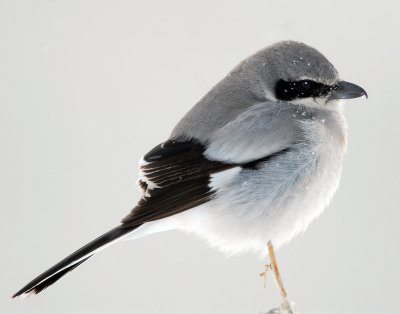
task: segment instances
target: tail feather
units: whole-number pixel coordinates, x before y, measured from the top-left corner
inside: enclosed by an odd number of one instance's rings
[[[97,238],[76,251],[40,275],[34,279],[12,296],[14,298],[24,295],[33,294],[37,294],[54,283],[66,274],[74,269],[95,254],[123,236],[129,233],[140,226],[136,226],[131,228],[125,228],[118,226]]]
[[[25,291],[21,294],[37,294],[39,293],[57,281],[63,276],[67,273],[71,271],[91,257],[92,255],[60,271],[49,277],[45,280],[38,284],[28,290]],[[20,292],[19,292],[14,295],[13,294],[13,298],[17,297],[21,295]]]

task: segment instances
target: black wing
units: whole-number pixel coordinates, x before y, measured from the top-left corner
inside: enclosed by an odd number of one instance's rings
[[[144,156],[145,164],[141,166],[141,171],[144,177],[138,182],[144,191],[144,195],[135,208],[122,221],[122,226],[131,227],[139,225],[145,222],[164,218],[181,212],[209,201],[215,192],[209,186],[211,175],[237,166],[237,164],[231,164],[210,160],[205,157],[204,153],[206,146],[196,141],[184,141],[170,140],[157,146]]]

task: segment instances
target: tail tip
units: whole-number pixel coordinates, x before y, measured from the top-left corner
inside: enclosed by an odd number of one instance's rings
[[[33,290],[23,291],[19,291],[13,295],[12,295],[10,299],[12,300],[17,299],[24,299],[30,297],[32,295],[34,295],[38,293],[34,290],[36,289],[31,289]]]

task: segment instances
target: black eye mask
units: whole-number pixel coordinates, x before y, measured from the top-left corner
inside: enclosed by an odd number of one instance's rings
[[[315,97],[324,96],[328,95],[331,91],[335,89],[335,86],[331,86],[316,82],[311,80],[289,81],[279,80],[275,86],[275,94],[277,99],[286,101],[301,98]]]

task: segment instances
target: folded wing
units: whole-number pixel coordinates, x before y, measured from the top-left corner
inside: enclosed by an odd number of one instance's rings
[[[138,184],[144,189],[144,195],[136,207],[122,221],[122,226],[129,227],[149,221],[155,220],[170,216],[202,204],[210,200],[215,192],[210,188],[210,181],[211,175],[238,166],[237,164],[225,163],[207,159],[204,154],[206,147],[205,145],[193,140],[185,141],[169,140],[164,143],[159,145],[144,156],[144,161],[141,166],[141,172],[142,176]]]

